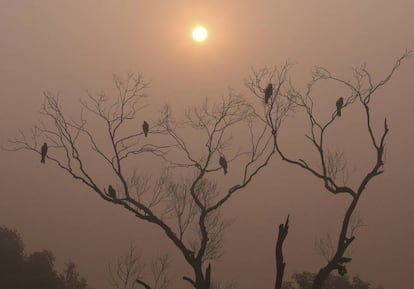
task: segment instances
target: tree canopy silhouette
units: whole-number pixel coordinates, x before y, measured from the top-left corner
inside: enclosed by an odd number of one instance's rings
[[[76,269],[76,265],[72,262],[67,263],[64,272],[59,274],[54,267],[55,258],[52,252],[46,250],[38,252],[34,252],[28,255],[24,251],[24,245],[20,236],[16,230],[12,230],[2,226],[0,228],[0,288],[21,289],[91,289],[88,285],[86,279],[80,276]]]
[[[362,280],[357,274],[351,278],[348,276],[344,276],[330,275],[325,281],[322,289],[383,289],[383,287],[381,286],[372,287],[372,283]],[[292,281],[286,281],[283,285],[282,289],[311,289],[316,276],[316,274],[309,272],[305,271],[300,273],[293,273],[291,277]]]

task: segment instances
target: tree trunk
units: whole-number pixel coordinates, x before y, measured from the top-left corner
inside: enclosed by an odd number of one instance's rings
[[[275,255],[276,259],[276,276],[275,289],[282,289],[283,280],[284,272],[286,264],[284,261],[283,253],[283,249],[282,246],[286,237],[288,233],[289,224],[289,214],[284,225],[280,223],[279,228],[278,239],[277,239]]]
[[[326,279],[329,275],[331,271],[330,268],[326,267],[323,267],[316,276],[312,286],[312,289],[322,289],[323,284]]]

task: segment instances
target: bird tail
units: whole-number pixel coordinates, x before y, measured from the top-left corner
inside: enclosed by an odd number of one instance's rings
[[[341,115],[341,109],[338,109],[337,112],[337,116],[340,117]]]
[[[147,137],[148,133],[149,132],[145,132],[145,137]]]
[[[41,162],[41,163],[45,163],[45,159],[42,155]]]
[[[225,168],[223,168],[225,176],[227,173],[227,169]]]

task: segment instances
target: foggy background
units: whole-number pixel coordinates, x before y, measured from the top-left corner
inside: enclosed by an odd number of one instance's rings
[[[320,65],[346,79],[351,79],[353,67],[365,62],[377,81],[388,73],[396,58],[406,50],[414,48],[413,20],[414,2],[407,0],[363,0],[216,1],[87,0],[83,1],[29,0],[0,0],[0,141],[3,145],[7,139],[18,135],[18,129],[28,129],[38,120],[44,91],[59,92],[66,110],[77,115],[78,99],[86,92],[111,91],[113,73],[141,72],[152,84],[147,91],[149,107],[146,116],[151,122],[162,104],[169,103],[178,112],[187,105],[200,103],[205,97],[215,98],[228,94],[229,87],[248,94],[242,82],[254,68],[277,65],[290,59],[296,62],[292,72],[297,87],[305,87],[312,66]],[[107,264],[126,251],[132,240],[148,260],[160,252],[159,245],[169,253],[177,266],[183,265],[183,260],[159,230],[138,220],[123,209],[106,202],[54,166],[40,164],[38,156],[27,152],[13,153],[0,150],[0,224],[17,229],[22,235],[27,251],[49,249],[55,254],[59,267],[69,260],[75,261],[80,272],[94,288],[109,288]],[[278,226],[290,212],[292,224],[285,244],[286,278],[294,271],[317,271],[325,261],[314,249],[315,241],[329,233],[335,238],[347,198],[328,194],[319,182],[306,173],[275,158],[267,168],[245,189],[224,206],[223,213],[232,223],[225,235],[223,259],[213,264],[213,276],[224,281],[235,279],[241,289],[274,287],[274,249]],[[353,262],[348,266],[349,272],[388,289],[410,289],[414,283],[413,266],[414,257],[413,192],[412,188],[414,153],[413,121],[414,93],[413,85],[414,63],[412,57],[402,65],[393,78],[378,94],[372,111],[380,125],[387,116],[390,129],[388,137],[385,173],[370,183],[361,200],[358,211],[366,226],[359,231],[352,247]],[[190,30],[197,24],[204,24],[209,30],[209,39],[203,44],[193,43]],[[372,153],[352,144],[347,153],[357,159],[357,167],[372,159]],[[342,128],[347,138],[357,142],[359,134],[349,133],[358,122],[344,112]],[[289,152],[294,156],[303,156],[304,138],[292,132]],[[187,284],[177,274],[174,288],[186,288]],[[331,96],[333,108],[338,95]],[[180,266],[172,270],[182,273]]]

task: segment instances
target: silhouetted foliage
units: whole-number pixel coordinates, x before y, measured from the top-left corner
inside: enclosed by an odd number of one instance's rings
[[[17,231],[9,229],[4,227],[0,227],[0,288],[23,288],[20,282],[20,277],[23,270],[24,258],[24,246],[21,238]]]
[[[21,289],[91,289],[87,285],[86,279],[80,277],[73,262],[68,263],[64,272],[60,276],[54,267],[55,257],[51,251],[45,250],[27,255],[24,252],[24,245],[22,239],[16,230],[12,230],[2,226],[0,229],[0,288]]]
[[[373,287],[369,282],[363,280],[357,275],[353,276],[352,279],[348,276],[340,276],[331,274],[326,279],[322,288],[325,289],[383,289],[382,286]],[[315,273],[307,272],[293,273],[291,277],[294,281],[288,281],[283,283],[283,289],[311,289],[314,281],[316,277]]]
[[[88,286],[87,281],[83,276],[82,278],[77,270],[76,265],[75,263],[70,261],[70,262],[66,263],[66,267],[64,271],[60,275],[60,280],[62,281],[63,285],[63,289],[90,289],[92,288]]]
[[[52,252],[46,250],[39,252],[35,252],[25,258],[24,267],[20,277],[23,281],[24,285],[24,288],[31,288],[36,289],[41,288],[48,289],[63,288],[59,278],[58,274],[54,268],[54,264],[55,258]]]

